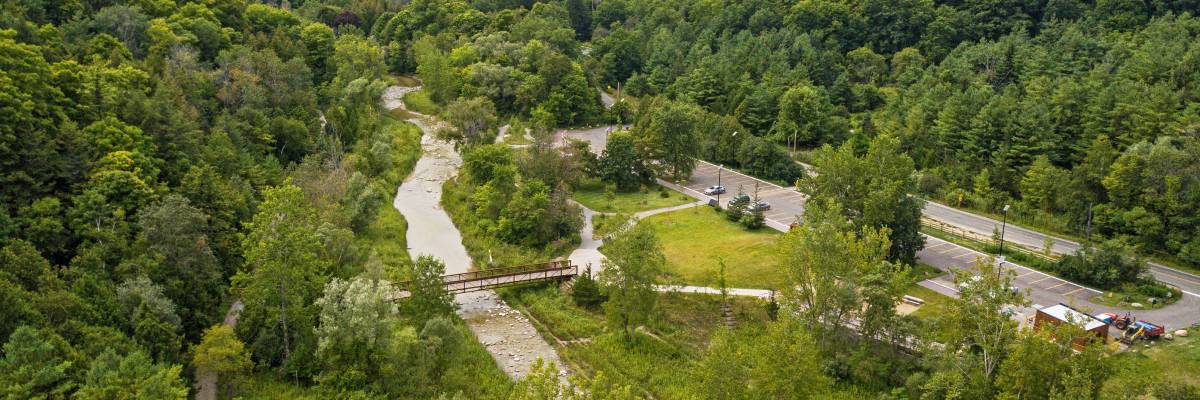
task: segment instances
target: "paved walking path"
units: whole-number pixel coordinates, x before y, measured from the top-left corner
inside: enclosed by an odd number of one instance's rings
[[[581,204],[577,203],[584,212],[584,223],[580,230],[581,244],[576,250],[572,252],[569,259],[576,265],[584,268],[591,267],[591,271],[594,277],[602,268],[602,263],[605,258],[597,249],[603,244],[603,238],[594,237],[593,232],[592,219],[594,215],[606,214],[592,210]],[[655,291],[668,292],[714,294],[719,295],[721,292],[719,288],[679,285],[657,285]],[[686,204],[643,211],[636,213],[633,223],[648,216],[704,205],[703,200]],[[772,294],[771,290],[740,288],[727,288],[727,293],[732,296],[757,297],[768,301]],[[579,273],[585,273],[582,269]]]
[[[670,292],[693,293],[721,295],[720,288],[695,286],[660,285],[655,288],[660,292]],[[754,297],[766,300],[770,300],[773,291],[762,289],[732,288],[726,288],[727,294],[731,296],[748,297]]]
[[[406,235],[411,256],[431,255],[444,261],[448,274],[468,272],[472,265],[470,257],[462,243],[461,234],[441,206],[442,185],[457,174],[463,160],[451,143],[437,139],[433,133],[440,123],[433,118],[414,113],[419,117],[408,120],[422,129],[422,155],[411,173],[399,187],[393,204],[396,209],[404,215],[408,223]],[[491,290],[457,295],[455,299],[460,307],[458,313],[489,352],[503,371],[516,381],[530,373],[531,363],[538,358],[557,364],[564,382],[567,372],[556,351],[540,335],[529,320],[506,304]],[[393,108],[404,108],[402,98],[404,94],[421,88],[392,86],[386,89],[384,95],[384,105]]]

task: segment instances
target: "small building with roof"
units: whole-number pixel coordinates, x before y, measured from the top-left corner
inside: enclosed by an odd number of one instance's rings
[[[1089,314],[1085,313],[1065,304],[1061,304],[1042,308],[1037,310],[1034,319],[1034,330],[1045,329],[1050,324],[1057,326],[1070,323],[1084,330],[1086,334],[1076,338],[1072,339],[1072,347],[1080,351],[1088,341],[1100,339],[1101,343],[1107,343],[1109,325],[1103,321]]]

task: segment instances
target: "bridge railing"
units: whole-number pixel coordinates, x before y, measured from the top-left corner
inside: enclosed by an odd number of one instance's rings
[[[484,279],[502,276],[507,276],[556,269],[567,269],[571,268],[569,260],[559,260],[543,263],[490,269],[466,272],[467,273],[452,274],[443,276],[444,281],[448,284],[455,282],[459,282]]]
[[[526,283],[568,279],[578,274],[578,267],[570,265],[570,260],[561,260],[543,263],[491,269],[454,274],[444,275],[443,280],[448,291],[459,293],[496,287]],[[409,281],[397,282],[397,286],[403,289],[410,287],[413,283]]]

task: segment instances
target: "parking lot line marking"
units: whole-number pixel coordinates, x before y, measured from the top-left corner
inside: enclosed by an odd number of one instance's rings
[[[941,254],[944,254],[957,250],[957,249],[953,247],[950,247],[946,249],[937,253]]]
[[[1023,274],[1020,274],[1015,278],[1019,279],[1026,276],[1035,274],[1037,272],[1035,271],[1031,271]]]
[[[1036,284],[1046,280],[1054,278],[1051,276],[1047,276],[1043,278],[1032,282],[1030,282],[1030,285]]]
[[[1045,290],[1050,290],[1067,284],[1070,282],[1064,281],[1061,282],[1055,285],[1044,289]]]
[[[1070,296],[1074,294],[1084,290],[1085,289],[1081,287],[1069,292],[1063,294],[1063,296]]]
[[[955,259],[959,259],[962,258],[966,256],[973,256],[976,254],[969,252],[956,256],[952,257]]]
[[[926,249],[931,250],[937,249],[949,246],[949,243],[948,243],[942,242],[944,243],[939,243],[935,245],[926,248]]]

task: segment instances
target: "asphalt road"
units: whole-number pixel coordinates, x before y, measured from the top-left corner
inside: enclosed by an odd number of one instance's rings
[[[992,235],[994,229],[1001,227],[1003,223],[990,218],[963,211],[937,203],[927,201],[923,213],[927,217],[986,236]],[[1200,276],[1171,268],[1157,263],[1149,262],[1149,270],[1157,280],[1176,287],[1185,292],[1185,296],[1200,297]],[[1043,248],[1047,235],[1009,223],[1004,229],[1004,240],[1035,249]],[[1051,238],[1055,241],[1051,251],[1057,254],[1072,254],[1081,247],[1080,243],[1056,237]]]
[[[1032,304],[1022,313],[1031,313],[1034,309],[1061,303],[1070,305],[1095,315],[1106,312],[1122,314],[1129,311],[1137,318],[1164,325],[1171,330],[1183,328],[1200,323],[1200,297],[1186,295],[1173,304],[1156,310],[1127,310],[1098,304],[1088,300],[1104,292],[1049,275],[1045,273],[1005,261],[1002,265],[1003,272],[1011,273],[1013,286],[1019,289]],[[963,270],[978,274],[976,263],[979,258],[986,259],[986,255],[927,235],[925,248],[917,254],[921,261],[943,270]],[[945,295],[957,297],[958,293],[953,274],[944,274],[938,277],[920,282],[920,285]]]

